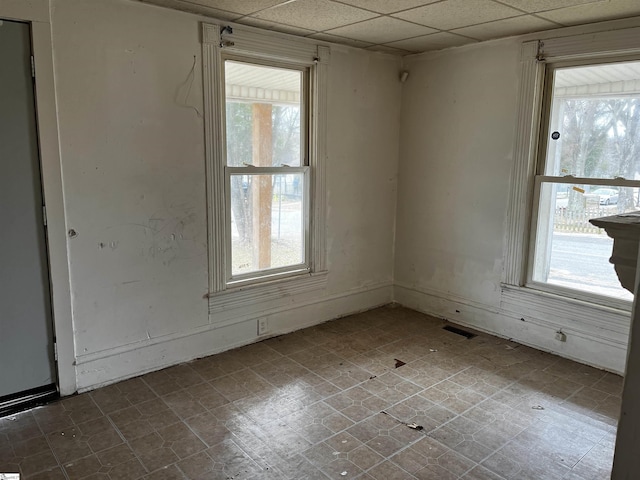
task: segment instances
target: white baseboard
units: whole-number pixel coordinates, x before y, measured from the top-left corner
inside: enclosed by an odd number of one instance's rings
[[[609,371],[622,374],[625,369],[628,321],[627,314],[606,309],[598,312],[587,306],[574,305],[563,310],[547,298],[540,300],[537,308],[534,296],[525,292],[503,291],[500,306],[494,307],[443,293],[390,282],[313,299],[308,299],[289,305],[237,317],[237,323],[218,325],[212,324],[192,330],[150,339],[138,344],[122,346],[78,358],[76,367],[78,391],[82,392],[181,363],[259,341],[269,337],[287,333],[343,316],[375,308],[394,301],[406,307],[481,331]],[[257,319],[267,317],[269,334],[260,338],[257,334]],[[567,342],[557,342],[554,334],[561,329],[567,336]]]
[[[558,313],[559,306],[552,303],[568,301],[541,297],[537,301],[525,291],[520,297],[517,292],[503,292],[500,307],[493,307],[442,293],[395,283],[394,288],[394,300],[401,305],[458,324],[504,338],[508,338],[525,345],[615,373],[623,374],[625,370],[629,322],[628,313],[604,309],[594,312],[594,307],[574,304]],[[566,342],[557,341],[554,334],[560,329],[566,336]],[[555,310],[555,317],[549,314]]]
[[[279,308],[253,314],[249,316],[238,316],[238,323],[219,325],[212,324],[190,331],[150,339],[138,344],[119,347],[78,358],[76,367],[78,392],[83,392],[139,375],[262,340],[266,338],[294,331],[346,315],[363,311],[387,304],[392,301],[393,289],[392,282],[365,287],[330,296],[307,300]],[[267,317],[269,328],[269,335],[257,337],[257,319]]]

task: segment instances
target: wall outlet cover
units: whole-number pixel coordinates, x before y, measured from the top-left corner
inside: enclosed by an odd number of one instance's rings
[[[257,332],[258,336],[264,335],[268,333],[268,323],[267,318],[259,318],[257,321]]]

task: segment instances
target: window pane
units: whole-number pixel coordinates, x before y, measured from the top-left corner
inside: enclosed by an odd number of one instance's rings
[[[640,61],[610,64],[562,68],[554,70],[554,79],[545,175],[568,175],[591,178],[606,178],[623,177],[627,179],[638,179],[640,170]]]
[[[262,66],[232,61],[225,61],[227,166],[244,166],[248,165],[261,166],[303,166],[302,151],[304,145],[301,101],[303,76],[302,71]]]
[[[293,173],[291,174],[256,175],[230,175],[232,258],[232,275],[236,276],[258,271],[305,264],[305,254],[304,189],[304,173]]]
[[[615,188],[590,185],[577,185],[545,183],[541,186],[540,205],[536,242],[534,266],[532,280],[626,300],[632,300],[632,294],[621,287],[613,266],[609,261],[612,252],[613,240],[602,230],[589,223],[589,219],[637,210],[638,196],[638,188]],[[628,206],[619,211],[623,197],[629,198]]]

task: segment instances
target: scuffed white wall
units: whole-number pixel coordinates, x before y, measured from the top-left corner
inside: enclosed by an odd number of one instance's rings
[[[203,121],[196,111],[179,104],[196,57],[197,61],[189,103],[202,112],[202,97],[199,38],[196,21],[181,15],[169,15],[163,10],[113,1],[64,1],[55,1],[52,22],[67,225],[78,233],[67,242],[70,260],[76,354],[81,356],[207,323],[207,249],[203,132]]]
[[[206,294],[208,288],[203,103],[201,62],[200,17],[125,0],[52,0],[52,24],[59,125],[67,227],[78,234],[68,241],[78,385],[81,390],[256,340],[255,319],[239,315],[238,324],[215,330],[209,328]],[[326,290],[318,293],[305,311],[290,310],[269,320],[274,329],[285,331],[391,301],[391,291],[401,88],[397,78],[400,59],[336,46],[331,52],[329,101],[327,187],[328,206],[327,233],[329,274]],[[351,301],[350,292],[362,295]]]
[[[456,49],[406,60],[404,68],[411,72],[403,91],[402,129],[397,228],[396,263],[395,277],[398,283],[409,286],[416,286],[446,295],[453,294],[487,305],[499,305],[509,180],[513,159],[513,148],[516,114],[519,44],[515,39],[466,49]]]
[[[617,372],[624,372],[629,323],[629,313],[554,296],[544,295],[531,289],[505,288],[502,283],[507,233],[507,210],[514,155],[518,101],[521,38],[512,38],[406,58],[403,68],[411,72],[403,90],[394,285],[394,299],[403,305],[586,363]],[[567,336],[567,342],[558,342],[554,334],[561,329]]]
[[[332,281],[328,289],[332,292],[339,292],[343,285],[363,287],[392,281],[394,228],[398,161],[401,85],[398,79],[400,59],[378,55],[369,55],[361,51],[332,47],[329,85],[328,164],[328,267]]]

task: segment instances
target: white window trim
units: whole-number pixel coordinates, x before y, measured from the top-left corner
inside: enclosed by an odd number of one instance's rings
[[[326,155],[328,66],[330,57],[330,48],[302,39],[293,39],[243,26],[233,25],[233,34],[218,25],[203,23],[202,27],[205,145],[207,192],[209,286],[209,312],[213,313],[224,308],[240,307],[247,302],[269,301],[284,296],[323,288],[326,282]],[[226,249],[227,224],[225,208],[225,167],[223,163],[225,148],[224,126],[222,109],[224,105],[223,84],[220,74],[222,66],[222,50],[236,55],[311,66],[310,79],[310,119],[312,131],[309,148],[309,166],[311,170],[310,198],[309,271],[302,274],[284,278],[265,277],[264,282],[229,286],[225,264],[227,254]]]
[[[640,27],[624,29],[524,42],[520,54],[520,80],[514,157],[515,162],[511,178],[510,200],[508,210],[505,256],[504,260],[503,283],[504,287],[518,287],[527,288],[528,260],[530,245],[536,165],[538,160],[538,143],[542,119],[541,115],[545,66],[546,62],[560,62],[583,59],[606,61],[640,53]],[[593,303],[594,296],[576,294],[572,292],[567,292],[567,299],[571,301],[578,299]],[[630,302],[614,302],[616,308],[630,310]]]

